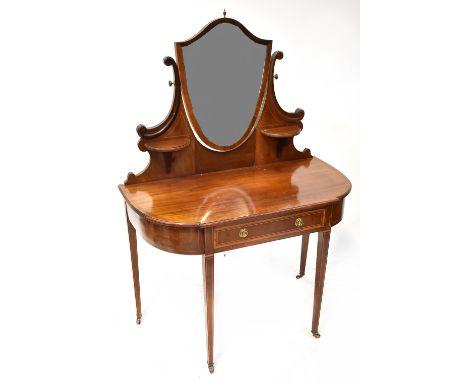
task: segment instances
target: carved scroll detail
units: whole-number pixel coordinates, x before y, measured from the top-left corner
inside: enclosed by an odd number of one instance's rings
[[[173,123],[176,117],[178,108],[179,108],[181,96],[180,87],[180,80],[178,68],[176,61],[172,57],[166,56],[168,57],[164,57],[163,62],[166,66],[172,66],[174,73],[174,93],[172,105],[170,110],[168,114],[164,120],[159,124],[149,128],[142,124],[138,125],[136,130],[141,139],[148,139],[155,138],[159,136],[167,130]],[[145,151],[144,145],[138,144],[140,150]]]
[[[269,77],[268,91],[270,94],[274,104],[276,111],[280,114],[282,118],[289,122],[298,122],[302,126],[301,120],[302,120],[305,114],[304,109],[297,108],[294,113],[287,112],[283,109],[281,107],[278,102],[275,94],[274,83],[274,71],[276,60],[280,60],[284,57],[283,52],[279,51],[275,51],[272,55],[270,60]]]

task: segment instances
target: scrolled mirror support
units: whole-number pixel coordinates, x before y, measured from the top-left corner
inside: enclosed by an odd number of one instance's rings
[[[287,112],[283,109],[282,109],[277,100],[274,87],[274,79],[278,79],[278,75],[274,73],[275,66],[276,60],[281,60],[284,56],[283,51],[275,51],[272,55],[270,61],[270,78],[269,83],[268,90],[271,94],[278,113],[282,115],[282,117],[291,122],[300,122],[303,118],[305,114],[304,109],[297,108],[294,113]]]
[[[142,124],[138,125],[136,130],[141,139],[149,139],[154,138],[159,136],[174,122],[180,103],[181,98],[180,87],[180,80],[178,68],[176,61],[170,56],[165,56],[162,62],[167,66],[172,66],[174,74],[174,82],[169,81],[169,86],[174,85],[174,93],[172,105],[170,110],[168,114],[164,120],[159,124],[149,128]],[[140,150],[145,151],[144,145],[140,144],[139,145]]]

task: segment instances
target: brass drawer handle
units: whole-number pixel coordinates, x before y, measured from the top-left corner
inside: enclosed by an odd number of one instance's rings
[[[296,227],[300,227],[304,225],[304,223],[302,219],[303,218],[298,218],[294,221],[296,222],[294,223]]]
[[[239,233],[239,237],[244,238],[248,236],[248,230],[245,228],[241,228],[243,229],[240,229]]]

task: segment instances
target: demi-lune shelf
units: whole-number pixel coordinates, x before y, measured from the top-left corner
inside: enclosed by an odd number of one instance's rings
[[[288,138],[293,137],[299,134],[302,130],[300,126],[298,125],[281,125],[279,126],[269,127],[267,126],[262,129],[261,132],[263,135],[274,138]]]
[[[173,137],[163,138],[156,140],[152,142],[145,143],[145,147],[148,151],[153,152],[158,152],[167,153],[172,152],[179,151],[185,148],[190,145],[190,138],[186,136],[179,136],[177,137]]]

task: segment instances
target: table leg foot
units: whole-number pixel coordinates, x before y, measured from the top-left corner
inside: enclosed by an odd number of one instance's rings
[[[137,317],[136,322],[137,325],[140,325],[142,320],[142,318],[141,317]]]
[[[316,332],[317,333],[312,332],[313,336],[318,339],[319,338],[321,337],[320,333]]]
[[[298,274],[297,276],[296,274],[296,279],[299,279],[303,277],[305,275],[303,274]]]
[[[208,367],[209,371],[211,374],[214,373],[214,363],[210,363],[212,364],[208,364]]]

